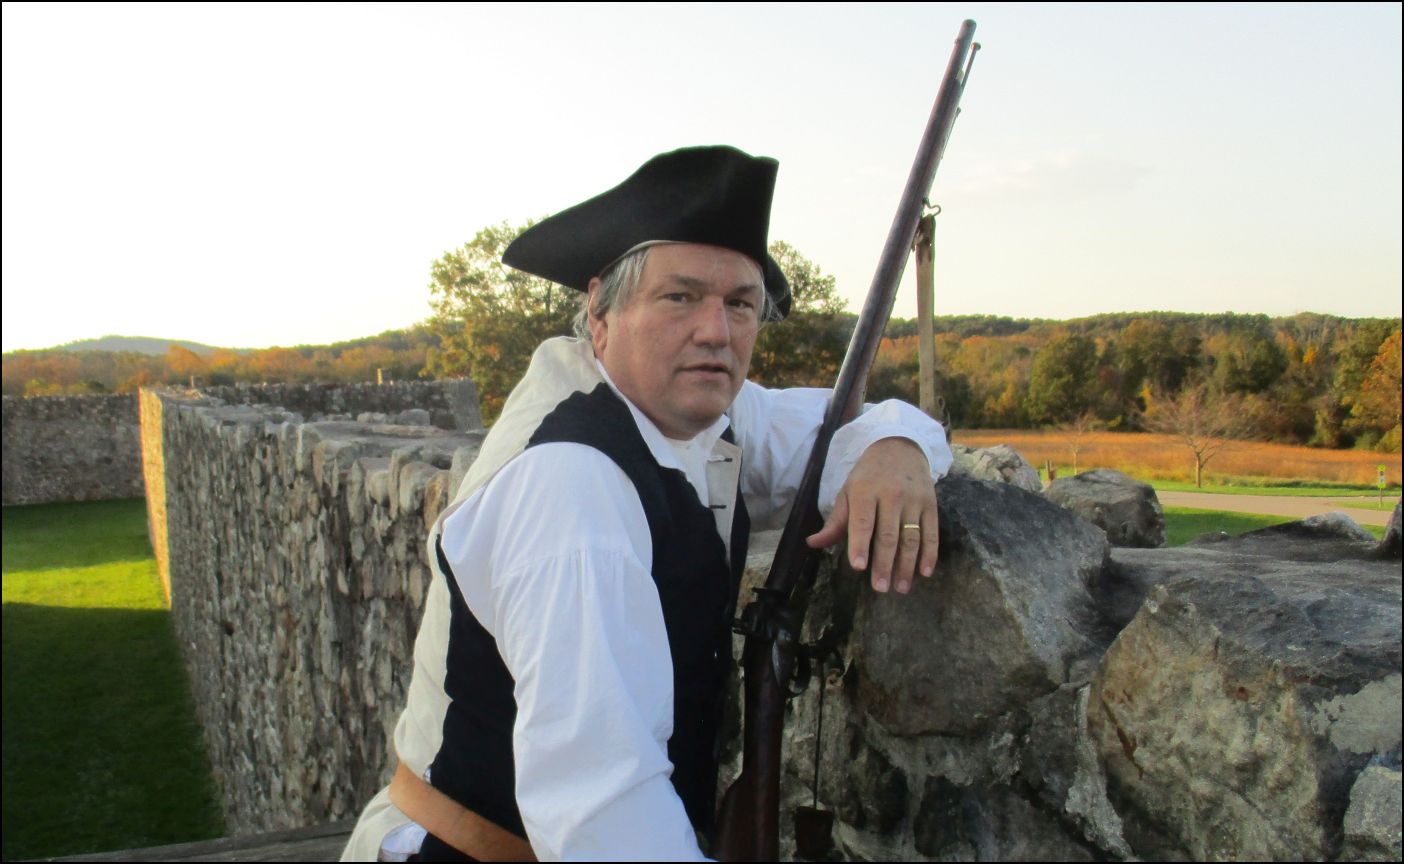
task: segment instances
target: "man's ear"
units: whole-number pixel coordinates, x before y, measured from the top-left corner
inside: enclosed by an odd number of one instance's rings
[[[593,277],[589,283],[587,290],[587,321],[591,335],[594,352],[597,356],[602,356],[607,342],[608,330],[608,325],[604,314],[595,315],[598,293],[603,282],[597,277]]]

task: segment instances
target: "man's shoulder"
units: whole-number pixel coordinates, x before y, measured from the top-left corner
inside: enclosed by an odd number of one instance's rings
[[[640,432],[629,408],[607,383],[602,383],[588,391],[576,391],[556,405],[542,420],[527,442],[528,450],[543,443],[567,441],[585,444],[614,455],[642,444]]]
[[[455,502],[464,500],[476,492],[506,464],[518,457],[545,417],[573,393],[594,388],[601,380],[586,342],[565,337],[547,339],[537,350],[526,373],[506,401],[502,413],[489,431],[480,451],[455,496]]]
[[[527,449],[502,468],[470,502],[463,520],[492,535],[496,548],[513,550],[507,558],[518,562],[573,555],[585,549],[636,549],[648,533],[642,504],[634,484],[614,461],[598,449],[576,442],[549,442]]]
[[[545,441],[527,448],[504,466],[489,482],[485,490],[511,488],[516,494],[541,494],[563,498],[573,492],[586,493],[593,489],[606,491],[619,482],[628,483],[627,476],[605,452],[589,444],[570,440]]]

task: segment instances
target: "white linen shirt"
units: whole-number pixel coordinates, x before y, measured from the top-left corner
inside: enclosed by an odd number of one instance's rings
[[[673,674],[661,607],[651,573],[653,553],[647,519],[633,484],[609,456],[582,444],[558,442],[531,447],[515,457],[444,520],[442,547],[467,606],[495,640],[513,681],[517,712],[513,735],[517,803],[532,847],[540,860],[704,860],[683,805],[671,784],[667,745],[673,726]],[[635,405],[624,399],[655,461],[684,472],[703,502],[709,501],[705,458],[729,424],[742,451],[741,491],[756,529],[783,525],[831,392],[817,389],[769,390],[746,381],[727,415],[690,441],[668,440]],[[886,437],[908,437],[925,452],[934,482],[948,470],[952,458],[940,425],[909,405],[887,401],[836,432],[821,483],[820,508],[827,514],[850,470],[869,444]],[[422,829],[387,836],[383,851],[411,851],[423,836]]]

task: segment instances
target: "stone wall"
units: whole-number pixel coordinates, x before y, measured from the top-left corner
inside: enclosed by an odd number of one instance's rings
[[[1018,488],[952,476],[941,482],[941,563],[935,579],[919,581],[908,598],[874,594],[849,573],[822,582],[806,624],[811,639],[825,628],[840,636],[841,657],[826,679],[822,728],[815,685],[792,703],[785,730],[781,858],[793,853],[792,807],[810,804],[816,740],[820,754],[818,801],[836,814],[834,860],[1400,860],[1400,563],[1345,516],[1307,520],[1212,544],[1164,549],[1109,549],[1104,533],[1043,497]]]
[[[469,378],[429,382],[396,382],[385,384],[275,384],[220,386],[188,391],[160,391],[144,388],[139,395],[141,468],[149,515],[148,528],[167,605],[171,602],[170,562],[167,533],[163,407],[172,393],[184,393],[187,401],[191,398],[204,405],[274,406],[298,424],[307,419],[329,422],[351,421],[382,425],[430,426],[442,430],[473,431],[482,427],[475,386]]]
[[[390,419],[404,412],[428,411],[427,423],[440,429],[473,430],[482,427],[475,386],[468,378],[443,381],[341,384],[337,385],[303,384],[273,384],[202,387],[200,393],[228,404],[268,404],[309,417],[352,420],[365,414],[380,415]]]
[[[3,397],[3,505],[141,497],[143,493],[136,395],[94,395],[26,398]]]
[[[1399,858],[1400,704],[1400,570],[1368,540],[1303,523],[1303,537],[1267,535],[1202,548],[1111,550],[1104,532],[1000,474],[1003,483],[952,476],[940,484],[942,561],[937,575],[905,597],[874,594],[851,572],[823,576],[806,624],[810,638],[825,628],[837,639],[841,656],[825,677],[822,730],[814,685],[787,711],[782,856],[794,852],[790,806],[809,803],[816,743],[820,752],[819,802],[837,813],[834,856],[863,860],[1380,859]],[[306,418],[280,408],[144,392],[147,465],[163,494],[147,496],[153,523],[163,524],[172,608],[232,834],[351,819],[390,776],[389,743],[411,673],[413,641],[430,572],[423,538],[477,453],[482,434],[414,425]],[[747,579],[760,579],[769,561],[764,545],[756,549]]]
[[[222,786],[227,824],[233,835],[351,818],[388,776],[387,744],[408,684],[410,654],[429,574],[424,545],[425,533],[475,455],[482,434],[417,425],[311,419],[268,405],[229,405],[216,398],[148,391],[141,393],[152,533],[216,776]]]

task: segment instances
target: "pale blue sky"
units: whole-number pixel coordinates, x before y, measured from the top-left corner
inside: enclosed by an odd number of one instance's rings
[[[855,312],[861,303],[960,20],[973,17],[982,46],[932,199],[944,207],[937,229],[937,311],[1062,318],[1114,311],[1162,310],[1401,315],[1401,17],[1399,4],[1013,5],[1008,4],[655,6],[3,5],[3,20],[3,350],[44,347],[110,333],[187,339],[233,347],[327,343],[405,326],[427,317],[429,263],[488,224],[548,214],[613,186],[653,154],[681,146],[723,142],[781,161],[771,230],[835,276]],[[915,314],[908,283],[894,314]]]

